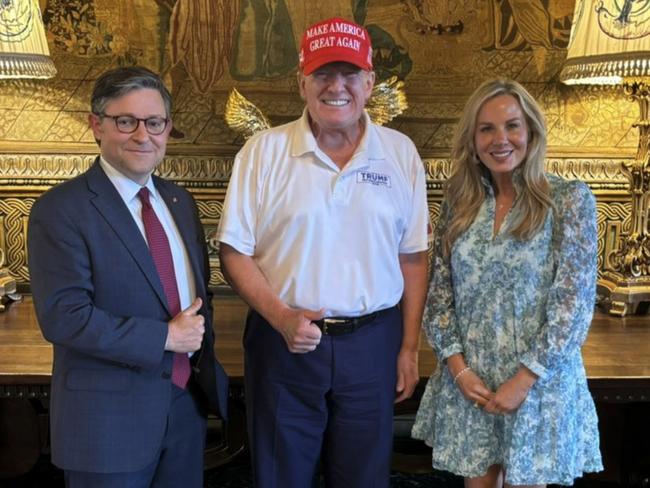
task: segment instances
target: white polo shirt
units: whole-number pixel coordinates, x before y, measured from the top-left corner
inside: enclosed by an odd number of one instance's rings
[[[342,171],[318,146],[310,128],[306,109],[300,119],[255,135],[245,144],[236,157],[218,232],[218,239],[246,255],[252,256],[277,295],[290,306],[313,310],[325,309],[325,316],[357,316],[393,306],[399,302],[404,290],[398,255],[426,251],[428,215],[424,169],[412,140],[399,132],[372,124],[366,114],[366,129],[355,154]]]

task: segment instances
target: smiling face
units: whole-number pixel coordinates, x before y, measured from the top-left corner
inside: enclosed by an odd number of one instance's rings
[[[487,100],[482,106],[477,116],[474,137],[474,142],[478,158],[489,170],[493,176],[509,174],[523,162],[527,155],[529,136],[528,126],[523,112],[517,99],[511,95],[503,94]]]
[[[119,171],[137,183],[144,185],[155,168],[162,160],[165,154],[166,145],[172,126],[170,121],[161,135],[152,135],[147,132],[144,123],[140,122],[135,132],[128,134],[119,132],[113,119],[109,117],[101,117],[95,114],[90,114],[89,123],[95,137],[100,143],[101,154],[105,160]],[[162,96],[156,89],[144,88],[133,90],[120,97],[110,100],[104,108],[104,114],[112,116],[129,115],[142,119],[153,117],[168,118]]]
[[[315,131],[322,130],[334,130],[338,131],[357,128],[362,116],[365,105],[371,94],[375,78],[374,72],[363,70],[351,64],[343,62],[337,62],[324,65],[307,76],[299,74],[299,84],[301,97],[306,101],[307,108]]]

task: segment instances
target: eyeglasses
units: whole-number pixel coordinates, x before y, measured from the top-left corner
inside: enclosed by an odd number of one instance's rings
[[[96,114],[100,117],[113,119],[116,127],[119,132],[127,134],[133,133],[138,129],[140,122],[144,123],[145,128],[150,135],[161,135],[165,130],[169,119],[161,117],[151,117],[143,119],[127,115],[119,115],[117,116],[102,113]]]

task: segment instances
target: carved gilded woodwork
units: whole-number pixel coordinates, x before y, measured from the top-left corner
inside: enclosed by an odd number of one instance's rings
[[[57,154],[0,154],[0,248],[6,255],[8,272],[24,290],[29,286],[26,244],[27,222],[31,206],[38,195],[53,185],[80,174],[92,164],[96,155],[90,152],[86,154],[61,155]],[[627,185],[623,165],[629,158],[550,157],[547,161],[547,170],[566,178],[584,180],[597,196],[599,255],[598,267],[601,274],[614,270],[610,257],[616,248],[620,233],[629,230],[630,203],[626,199]],[[188,188],[196,198],[201,220],[204,225],[211,267],[211,285],[218,286],[226,284],[218,262],[218,243],[215,236],[232,167],[234,149],[221,150],[224,156],[170,154],[157,170],[158,174]],[[449,176],[450,164],[449,159],[437,157],[424,157],[429,209],[433,225],[437,222],[444,180]]]
[[[610,313],[622,316],[629,312],[635,313],[641,304],[647,309],[650,305],[650,98],[650,85],[643,81],[636,81],[624,84],[625,90],[634,100],[638,101],[640,110],[640,120],[633,125],[639,129],[639,140],[636,158],[623,164],[623,169],[628,179],[631,197],[630,228],[622,232],[619,245],[606,257],[614,270],[604,273],[599,286],[599,291],[607,296],[610,306]]]
[[[34,198],[4,198],[0,200],[0,213],[2,224],[0,241],[3,245],[2,251],[6,258],[7,265],[12,275],[20,282],[27,282],[29,279],[27,267],[26,252],[26,237],[27,221]]]

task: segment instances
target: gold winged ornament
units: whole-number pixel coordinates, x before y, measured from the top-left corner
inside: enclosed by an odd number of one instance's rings
[[[366,110],[372,122],[379,125],[384,125],[405,111],[408,107],[406,96],[404,89],[404,82],[394,76],[374,86],[372,92],[371,97],[366,106]]]
[[[260,109],[242,95],[241,95],[237,89],[233,88],[230,93],[226,103],[224,118],[229,127],[236,132],[241,134],[247,139],[256,133],[271,127],[271,125],[267,118]]]
[[[394,76],[374,86],[371,97],[366,106],[366,110],[372,122],[379,125],[383,125],[402,113],[409,107],[403,88],[405,83]],[[227,124],[232,130],[242,135],[247,139],[256,133],[271,127],[270,122],[260,109],[233,88],[227,100],[224,117]]]

